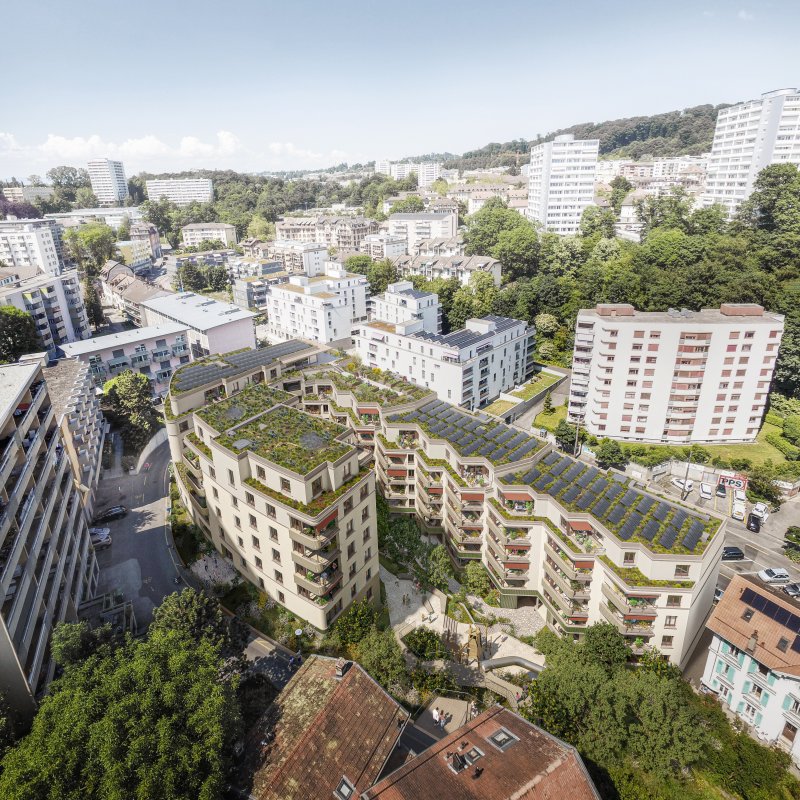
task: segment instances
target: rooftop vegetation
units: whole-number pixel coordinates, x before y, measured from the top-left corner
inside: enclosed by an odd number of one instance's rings
[[[249,386],[243,390],[225,399],[210,404],[196,412],[199,417],[217,431],[222,432],[278,404],[291,399],[291,395],[279,389],[272,388],[262,383],[257,383]]]
[[[306,384],[314,382],[318,383],[331,382],[339,392],[351,392],[358,402],[374,402],[380,405],[389,407],[414,401],[432,394],[429,390],[404,381],[385,371],[366,369],[364,379],[353,374],[330,371],[313,373],[305,376]]]
[[[311,517],[317,516],[364,478],[366,473],[362,470],[335,490],[322,493],[307,503],[303,503],[272,489],[254,478],[249,478],[244,481],[247,485],[266,496]]]

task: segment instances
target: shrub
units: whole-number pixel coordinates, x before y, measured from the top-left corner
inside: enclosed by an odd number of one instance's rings
[[[782,429],[784,425],[784,418],[781,416],[773,412],[768,412],[765,416],[765,421],[770,424],[774,425]]]
[[[449,652],[443,644],[440,637],[436,632],[429,628],[423,627],[419,627],[408,633],[404,640],[410,651],[418,657],[426,661],[441,659],[449,657]]]
[[[800,414],[793,414],[786,417],[783,423],[783,436],[796,446],[800,441]]]
[[[778,449],[789,461],[796,461],[800,459],[800,448],[793,444],[784,437],[775,433],[766,434],[766,441]]]

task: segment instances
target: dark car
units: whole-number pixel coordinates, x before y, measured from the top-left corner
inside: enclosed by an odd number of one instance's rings
[[[125,506],[119,505],[110,508],[102,512],[94,519],[93,523],[100,523],[123,518],[127,513],[127,509]]]
[[[724,561],[743,560],[745,557],[744,552],[738,547],[730,546],[723,548],[722,559]]]
[[[791,583],[782,587],[782,591],[791,597],[796,598],[800,597],[800,584],[796,583]]]
[[[749,513],[747,521],[747,529],[751,531],[756,533],[760,532],[762,521],[760,517],[755,514]]]
[[[717,484],[715,494],[719,497],[723,498],[727,496],[727,491],[725,485],[721,484]]]

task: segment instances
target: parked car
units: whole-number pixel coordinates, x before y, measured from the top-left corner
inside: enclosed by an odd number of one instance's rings
[[[734,492],[734,502],[745,503],[746,501],[746,494],[744,490],[740,489],[736,489]]]
[[[715,590],[713,602],[718,603],[722,598],[724,594],[725,590],[718,587]]]
[[[766,583],[774,585],[782,585],[789,584],[791,580],[790,576],[787,570],[779,567],[768,568],[758,572],[758,577]]]
[[[739,547],[733,546],[728,546],[723,548],[722,559],[724,561],[743,560],[745,557],[744,553]]]
[[[747,529],[754,532],[759,534],[762,522],[761,518],[751,512],[748,516],[746,525]]]
[[[106,527],[93,527],[88,529],[91,537],[106,538],[111,535],[110,528]]]
[[[93,523],[101,523],[123,518],[127,513],[127,507],[120,505],[118,506],[114,506],[100,513],[93,521]]]
[[[715,491],[715,493],[718,497],[725,498],[727,495],[727,490],[725,485],[721,484],[717,484]]]
[[[744,504],[736,502],[738,503],[734,503],[732,510],[731,515],[733,519],[743,521],[745,518],[745,512],[746,510]]]
[[[767,504],[760,502],[755,504],[753,508],[751,513],[761,519],[762,523],[765,522],[769,515],[769,510]]]
[[[674,478],[672,481],[673,485],[681,489],[683,492],[688,493],[692,491],[693,487],[693,480],[688,480],[684,481],[684,479],[678,478]]]
[[[796,598],[800,597],[800,583],[791,583],[782,587],[782,591],[791,597]]]
[[[712,499],[713,494],[711,485],[704,483],[700,483],[700,498],[708,500]]]
[[[111,546],[113,542],[113,538],[110,536],[106,537],[92,537],[91,542],[95,550],[99,550],[104,549]]]

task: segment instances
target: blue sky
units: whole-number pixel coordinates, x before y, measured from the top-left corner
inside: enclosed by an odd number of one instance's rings
[[[733,102],[758,96],[763,91],[800,84],[800,49],[797,44],[800,2],[710,0],[655,2],[495,0],[491,2],[410,0],[397,3],[355,0],[228,0],[167,0],[124,3],[117,0],[4,0],[2,10],[4,78],[0,88],[0,177],[38,175],[57,164],[83,165],[90,156],[122,157],[128,173],[214,167],[247,170],[306,168],[439,151],[461,152],[490,142],[532,136],[575,123],[666,111],[703,103]]]

